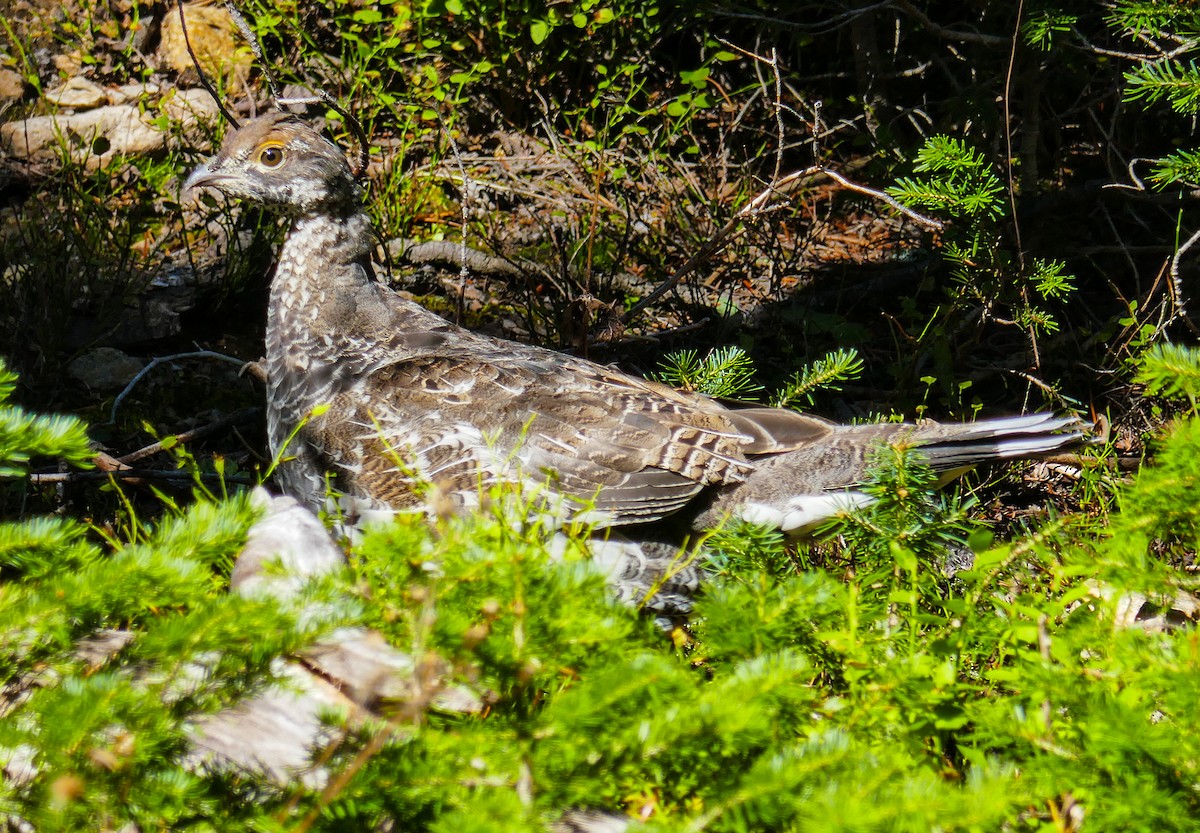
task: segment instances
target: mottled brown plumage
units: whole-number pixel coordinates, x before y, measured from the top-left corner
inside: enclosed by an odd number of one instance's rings
[[[475,507],[483,485],[520,481],[541,495],[541,506],[561,519],[582,518],[602,528],[652,523],[677,514],[702,529],[736,514],[798,532],[866,498],[852,488],[861,482],[872,445],[902,439],[920,448],[933,468],[949,475],[989,459],[1035,456],[1078,443],[1086,429],[1077,419],[1044,414],[963,425],[840,425],[784,409],[734,408],[698,394],[685,393],[571,356],[470,333],[403,299],[375,281],[369,260],[374,238],[342,151],[304,123],[276,113],[252,121],[228,136],[219,153],[192,174],[185,188],[208,186],[287,214],[292,220],[271,287],[267,332],[268,416],[271,451],[289,455],[277,474],[282,488],[315,509],[323,505],[329,476],[338,490],[375,509],[427,510],[431,483],[441,507]],[[616,553],[614,573],[630,572],[627,557],[641,558],[650,550],[629,548],[639,554]]]

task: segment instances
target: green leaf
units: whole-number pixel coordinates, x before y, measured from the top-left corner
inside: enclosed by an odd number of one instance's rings
[[[918,561],[916,555],[913,551],[892,541],[890,548],[892,556],[896,564],[902,569],[911,572],[917,571]]]
[[[995,534],[991,529],[982,528],[971,532],[966,542],[968,546],[975,554],[974,564],[979,564],[980,560],[993,544],[995,539]]]
[[[540,45],[547,39],[551,31],[551,26],[546,20],[536,20],[531,23],[530,28],[530,35],[534,44]]]

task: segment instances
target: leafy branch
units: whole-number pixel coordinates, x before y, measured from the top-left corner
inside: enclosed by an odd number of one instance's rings
[[[21,477],[28,473],[28,463],[34,457],[58,457],[75,466],[89,467],[94,453],[90,446],[85,425],[75,417],[58,415],[33,415],[14,405],[6,404],[15,389],[17,378],[0,359],[0,477]]]
[[[863,370],[863,363],[854,347],[834,351],[812,362],[794,374],[789,382],[772,399],[771,405],[782,407],[793,407],[802,400],[809,405],[813,404],[813,393],[821,389],[839,390],[842,383],[858,378]]]

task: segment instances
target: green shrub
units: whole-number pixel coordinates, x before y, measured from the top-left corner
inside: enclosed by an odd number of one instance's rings
[[[221,708],[272,682],[275,659],[292,654],[333,622],[299,624],[305,599],[332,598],[329,582],[302,595],[300,607],[227,595],[225,569],[254,516],[243,497],[202,503],[111,552],[89,542],[86,528],[68,521],[1,528],[0,642],[8,701],[0,732],[0,756],[32,767],[23,778],[0,781],[0,811],[42,830],[94,829],[95,825],[207,830],[364,829],[394,823],[411,830],[538,830],[571,809],[590,808],[647,818],[650,830],[1023,830],[1085,819],[1099,829],[1191,830],[1200,807],[1191,785],[1200,775],[1200,718],[1191,703],[1200,677],[1192,628],[1139,625],[1130,611],[1166,611],[1196,583],[1177,563],[1198,546],[1200,421],[1181,422],[1150,467],[1119,495],[1124,510],[1106,531],[1062,519],[1021,540],[991,548],[964,504],[933,493],[933,475],[901,449],[883,449],[870,489],[880,501],[842,520],[817,556],[801,556],[777,535],[735,525],[710,538],[712,575],[690,631],[665,636],[635,611],[613,602],[580,541],[520,521],[511,494],[495,493],[475,517],[400,520],[367,536],[354,553],[353,574],[340,579],[337,621],[372,625],[443,678],[485,692],[482,714],[456,715],[425,710],[425,701],[380,703],[391,724],[367,724],[333,751],[327,765],[354,773],[323,796],[297,786],[283,793],[253,778],[186,769],[187,719]],[[78,652],[80,641],[110,627],[129,630],[133,641],[123,651],[95,661]],[[973,543],[974,563],[948,576],[946,552]],[[18,440],[11,447],[51,451],[53,443]],[[58,446],[83,460],[82,441]]]

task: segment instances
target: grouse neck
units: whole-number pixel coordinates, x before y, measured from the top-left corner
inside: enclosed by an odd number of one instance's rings
[[[287,385],[289,376],[309,372],[314,364],[335,362],[345,347],[345,324],[352,316],[363,288],[370,282],[369,261],[373,235],[369,218],[360,208],[340,214],[326,211],[303,214],[295,218],[282,247],[271,287],[268,309],[267,345],[268,373],[272,385]]]
[[[294,219],[281,249],[273,289],[308,290],[351,284],[360,285],[369,281],[369,275],[363,264],[368,263],[374,239],[370,218],[359,206],[338,211],[330,209],[299,215]]]
[[[354,339],[353,314],[370,278],[367,265],[373,240],[370,219],[360,208],[339,213],[327,210],[296,215],[282,247],[270,290],[266,339],[266,364],[268,380],[268,427],[273,451],[277,451],[314,403],[328,401],[336,377],[357,369],[348,348]]]

